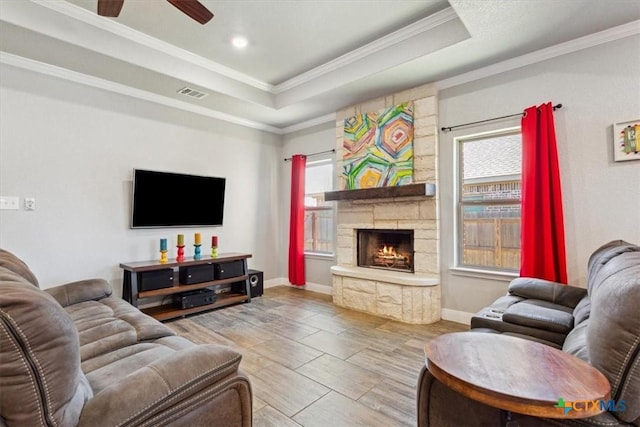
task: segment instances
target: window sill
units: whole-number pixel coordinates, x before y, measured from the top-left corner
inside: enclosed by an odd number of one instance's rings
[[[308,259],[317,259],[322,260],[331,261],[335,259],[335,254],[325,254],[321,253],[305,252],[304,256]]]
[[[449,269],[453,275],[485,279],[496,280],[502,281],[509,282],[515,278],[519,277],[519,273],[514,272],[496,271],[459,267],[453,267]]]

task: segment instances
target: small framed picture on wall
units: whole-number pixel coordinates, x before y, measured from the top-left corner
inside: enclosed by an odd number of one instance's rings
[[[613,139],[614,161],[640,160],[640,119],[625,122],[613,123]]]

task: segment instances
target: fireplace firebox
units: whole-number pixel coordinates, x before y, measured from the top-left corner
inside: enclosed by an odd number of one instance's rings
[[[366,229],[357,229],[357,256],[358,266],[414,273],[414,265],[413,230]]]

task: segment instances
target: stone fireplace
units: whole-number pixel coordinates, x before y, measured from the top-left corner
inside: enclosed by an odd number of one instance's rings
[[[438,198],[435,191],[427,191],[419,195],[402,195],[389,191],[386,195],[377,197],[356,197],[352,200],[340,198],[337,204],[337,264],[331,268],[333,280],[333,300],[336,305],[408,323],[425,324],[440,321],[440,290]],[[362,112],[375,111],[406,101],[414,100],[414,168],[413,183],[437,184],[437,137],[436,97],[434,85],[425,85],[417,88],[355,106],[338,112],[336,125],[337,155],[336,171],[340,175],[343,152],[343,119]],[[344,178],[338,175],[339,183]],[[350,190],[355,192],[368,190]],[[339,184],[339,189],[345,188]]]
[[[414,255],[413,246],[413,230],[397,230],[357,229],[357,265],[361,267],[377,268],[383,270],[409,272],[414,273],[413,262]]]

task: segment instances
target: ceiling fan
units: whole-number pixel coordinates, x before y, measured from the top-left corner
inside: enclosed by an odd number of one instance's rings
[[[166,0],[171,4],[190,17],[201,24],[205,24],[214,17],[213,13],[208,10],[204,5],[197,0]],[[108,17],[117,17],[119,14],[123,6],[124,0],[98,0],[98,15]]]

